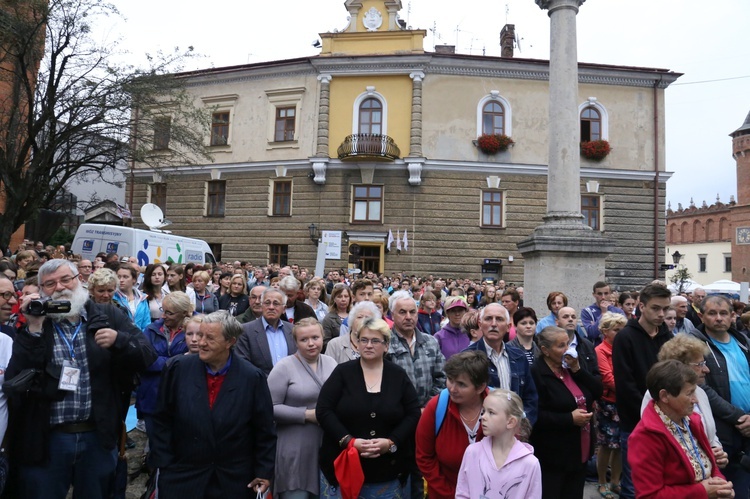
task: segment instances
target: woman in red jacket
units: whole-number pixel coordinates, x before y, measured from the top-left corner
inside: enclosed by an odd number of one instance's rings
[[[719,471],[699,416],[693,412],[696,401],[695,392],[698,376],[690,367],[674,359],[657,362],[650,370],[646,379],[647,388],[653,399],[642,414],[642,418],[629,438],[628,457],[632,472],[632,478],[638,498],[676,498],[680,499],[734,497],[732,482],[727,482]]]
[[[417,464],[427,482],[429,499],[454,499],[459,471],[464,453],[469,444],[479,441],[483,438],[480,420],[483,400],[486,396],[489,373],[489,361],[487,356],[477,351],[468,351],[453,355],[446,363],[444,368],[447,378],[447,388],[429,401],[423,412],[416,431],[416,456]]]

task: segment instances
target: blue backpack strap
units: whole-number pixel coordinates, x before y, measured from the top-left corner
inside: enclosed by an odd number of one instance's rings
[[[435,435],[437,436],[441,428],[448,410],[449,394],[447,388],[443,388],[438,397],[438,402],[436,407],[435,418]]]

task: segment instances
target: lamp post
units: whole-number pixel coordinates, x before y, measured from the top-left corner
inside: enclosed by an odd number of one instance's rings
[[[678,265],[680,261],[685,255],[680,254],[678,250],[676,250],[671,256],[674,264],[677,265]]]
[[[315,244],[316,248],[319,244],[319,231],[317,226],[313,223],[308,226],[308,228],[311,241]]]

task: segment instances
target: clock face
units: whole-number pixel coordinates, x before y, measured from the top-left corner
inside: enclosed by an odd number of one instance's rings
[[[736,243],[739,245],[750,244],[750,227],[738,227],[736,230]]]

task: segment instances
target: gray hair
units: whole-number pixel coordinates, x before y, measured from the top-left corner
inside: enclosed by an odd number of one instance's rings
[[[206,315],[203,319],[203,324],[221,324],[223,337],[228,341],[239,338],[243,332],[242,326],[227,310],[221,310]]]
[[[483,319],[486,308],[490,306],[496,306],[503,310],[505,313],[506,319],[509,323],[510,322],[510,318],[508,310],[498,302],[493,302],[488,304],[479,311],[479,321],[481,322]]]
[[[298,291],[300,288],[300,283],[295,277],[291,276],[286,276],[279,281],[279,288],[285,291]]]
[[[390,296],[389,301],[389,310],[394,313],[395,307],[397,302],[404,299],[409,299],[413,301],[413,299],[409,292],[405,290],[400,290],[395,292]]]
[[[74,276],[78,274],[78,269],[76,263],[63,259],[52,259],[43,264],[39,269],[38,274],[38,280],[40,284],[43,282],[46,277],[54,273],[66,265],[71,271]]]
[[[91,292],[95,287],[101,286],[105,286],[111,284],[118,286],[118,280],[117,276],[114,271],[108,268],[101,268],[92,273],[88,281],[88,288]]]
[[[282,292],[278,289],[277,289],[270,287],[266,289],[262,293],[261,297],[261,301],[265,301],[266,295],[270,293],[275,293],[279,295],[281,297],[282,301],[282,306],[286,307],[287,300],[287,296]]]
[[[168,294],[164,297],[162,303],[167,302],[171,303],[181,312],[187,317],[191,316],[194,310],[192,302],[189,296],[185,293],[181,291],[176,291]]]
[[[683,296],[679,295],[676,295],[671,297],[671,306],[673,306],[673,307],[679,303],[687,303],[687,298]]]
[[[359,312],[363,310],[367,310],[371,312],[375,318],[381,319],[382,315],[380,311],[374,303],[370,301],[365,301],[357,304],[350,310],[347,321],[350,328],[352,328],[355,319]]]

